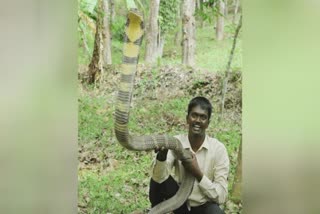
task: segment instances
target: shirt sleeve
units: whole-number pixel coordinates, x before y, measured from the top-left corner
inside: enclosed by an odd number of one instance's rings
[[[152,178],[155,182],[160,183],[161,183],[166,180],[169,176],[171,172],[173,165],[174,161],[174,157],[172,152],[170,149],[168,152],[166,161],[160,161],[156,159],[156,156],[154,159],[152,169]]]
[[[213,170],[214,172],[214,181],[211,181],[207,176],[206,178],[205,174],[199,183],[199,187],[202,192],[210,199],[220,204],[224,203],[226,201],[228,193],[228,184],[229,164],[229,160],[227,152],[224,146],[217,153],[217,155],[215,161]]]

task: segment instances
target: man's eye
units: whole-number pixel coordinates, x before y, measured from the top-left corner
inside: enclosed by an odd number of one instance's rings
[[[208,118],[205,116],[201,116],[202,121],[203,120],[206,120]]]

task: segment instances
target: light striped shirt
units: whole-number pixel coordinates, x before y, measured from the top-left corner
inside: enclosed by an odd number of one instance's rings
[[[192,191],[188,199],[188,205],[192,207],[199,206],[209,201],[213,201],[219,204],[226,202],[228,191],[229,158],[225,146],[220,142],[217,139],[206,136],[203,143],[195,154],[192,149],[187,135],[177,135],[176,138],[180,140],[184,148],[189,150],[196,155],[199,167],[203,174],[203,177],[199,183],[196,179]],[[170,173],[174,179],[175,179],[179,185],[185,173],[184,168],[179,160],[176,159],[174,154],[170,149],[168,152],[166,161],[159,161],[155,159],[153,166],[152,177],[157,183],[161,183],[169,177]]]

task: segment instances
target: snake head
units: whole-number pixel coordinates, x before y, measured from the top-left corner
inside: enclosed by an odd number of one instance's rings
[[[125,29],[127,39],[129,40],[126,40],[134,43],[137,45],[140,45],[144,31],[143,16],[141,12],[135,9],[131,9],[128,13],[127,17],[126,30]]]
[[[130,11],[128,13],[127,19],[128,18],[130,24],[133,23],[139,23],[139,26],[142,22],[143,24],[143,14],[139,11],[136,9],[130,9]]]

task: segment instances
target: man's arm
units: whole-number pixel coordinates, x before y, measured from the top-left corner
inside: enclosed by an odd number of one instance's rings
[[[164,150],[160,150],[157,154],[153,165],[152,178],[153,180],[158,183],[162,183],[164,181],[169,177],[171,170],[173,166],[174,158],[172,154],[172,151]]]
[[[227,152],[225,147],[221,147],[221,149],[217,152],[218,156],[216,158],[214,167],[213,172],[214,170],[214,181],[212,181],[206,176],[202,172],[199,167],[196,157],[194,156],[192,161],[183,163],[184,168],[192,174],[196,178],[199,183],[199,187],[202,192],[210,199],[219,203],[219,204],[224,203],[227,197],[228,191],[228,180],[227,180],[229,172],[229,160]]]
[[[199,183],[199,187],[202,192],[210,199],[219,203],[220,204],[225,202],[227,198],[228,192],[228,184],[229,164],[229,160],[227,152],[225,147],[221,147],[220,151],[217,152],[218,157],[217,155],[215,162],[214,169],[214,179],[212,182],[207,176],[206,178],[205,174]]]

